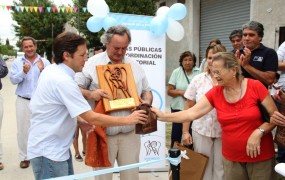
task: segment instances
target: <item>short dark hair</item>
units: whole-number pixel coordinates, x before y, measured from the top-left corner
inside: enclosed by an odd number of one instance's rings
[[[194,62],[193,68],[194,67],[196,66],[196,58],[195,54],[190,52],[191,51],[187,51],[183,52],[180,56],[179,61],[179,63],[182,68],[182,62],[184,58],[189,56],[190,57],[191,57]]]
[[[54,62],[57,64],[61,63],[64,61],[63,58],[63,53],[66,52],[70,53],[73,57],[74,51],[75,53],[79,45],[82,45],[87,44],[87,40],[81,36],[71,32],[64,32],[60,34],[55,38],[53,48],[54,58]]]
[[[96,51],[100,50],[101,48],[104,52],[106,49],[106,47],[104,46],[97,46],[93,49]]]
[[[243,34],[242,30],[240,29],[236,30],[233,30],[230,35],[229,38],[230,41],[232,41],[232,37],[233,38],[237,36],[241,38],[242,38]]]

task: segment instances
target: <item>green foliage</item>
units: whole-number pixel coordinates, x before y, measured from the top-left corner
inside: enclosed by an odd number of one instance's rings
[[[108,5],[110,9],[110,12],[115,13],[133,14],[140,15],[155,15],[156,9],[155,2],[157,1],[153,0],[105,0]],[[93,47],[101,45],[100,41],[100,37],[103,33],[104,32],[103,28],[100,32],[96,33],[93,33],[88,30],[86,26],[86,24],[87,20],[92,16],[89,12],[83,13],[84,12],[74,13],[73,15],[73,20],[71,24],[78,29],[80,33],[85,35],[84,36],[89,40],[89,47]],[[74,0],[74,5],[77,7],[87,7],[87,0]]]
[[[0,43],[0,54],[12,56],[15,56],[16,55],[16,51],[12,48],[14,47],[10,45],[1,45]]]
[[[52,44],[53,40],[57,35],[63,31],[64,25],[68,21],[70,17],[70,13],[46,12],[45,9],[42,13],[38,12],[17,12],[15,9],[12,13],[12,18],[16,21],[18,25],[13,25],[15,30],[16,35],[20,39],[26,36],[31,36],[37,40],[37,52],[42,55],[46,52],[48,59],[51,60],[52,52]],[[50,7],[55,5],[51,1],[47,0],[36,1],[32,0],[22,0],[18,3],[14,1],[14,6],[35,6]],[[17,45],[20,49],[20,43],[17,43]]]
[[[109,6],[110,8],[110,12],[117,13],[133,14],[140,15],[151,15],[151,16],[155,15],[156,9],[155,2],[157,1],[153,0],[112,0],[106,0],[106,2]]]
[[[97,33],[93,33],[88,30],[86,26],[87,20],[92,16],[90,13],[82,11],[82,7],[87,7],[87,0],[73,0],[74,6],[81,9],[75,13],[70,13],[46,12],[45,9],[43,13],[37,12],[17,12],[15,9],[12,13],[12,17],[17,23],[17,25],[13,25],[15,30],[16,35],[20,39],[26,36],[30,36],[38,40],[38,47],[37,52],[42,55],[46,52],[48,59],[51,60],[52,50],[52,44],[53,40],[57,35],[63,31],[65,22],[68,22],[77,29],[83,35],[89,40],[89,47],[93,47],[101,45],[100,40],[103,30]],[[106,0],[106,2],[110,8],[110,12],[117,13],[133,14],[142,15],[154,15],[156,10],[155,0]],[[51,7],[55,5],[49,0],[42,0],[38,1],[30,0],[21,0],[18,2],[14,1],[14,6],[34,6]],[[18,41],[17,46],[21,49],[20,44]]]

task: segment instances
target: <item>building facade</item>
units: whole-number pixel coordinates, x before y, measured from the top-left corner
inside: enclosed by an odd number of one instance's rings
[[[175,3],[184,3],[187,8],[187,16],[179,22],[183,25],[185,32],[184,38],[180,42],[175,42],[166,37],[166,81],[168,81],[172,71],[179,66],[178,60],[181,53],[187,50],[194,52],[199,60],[203,58],[209,41],[216,38],[221,40],[222,44],[230,51],[232,48],[228,37],[232,30],[241,29],[243,24],[250,20],[254,20],[263,24],[265,31],[262,43],[267,46],[277,50],[279,44],[285,40],[285,14],[283,13],[285,8],[285,1],[283,0],[237,0],[160,0],[157,2],[158,6],[170,6]]]

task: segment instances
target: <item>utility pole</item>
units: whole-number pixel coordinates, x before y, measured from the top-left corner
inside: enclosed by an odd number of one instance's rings
[[[78,1],[78,25],[77,30],[78,28],[78,33],[80,36],[80,3]]]
[[[53,48],[54,34],[54,26],[52,22],[52,55],[53,53]]]

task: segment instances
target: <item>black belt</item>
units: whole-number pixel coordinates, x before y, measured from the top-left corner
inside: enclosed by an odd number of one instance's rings
[[[23,97],[18,95],[18,97],[20,97],[27,100],[31,100],[31,98]]]

